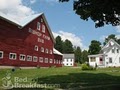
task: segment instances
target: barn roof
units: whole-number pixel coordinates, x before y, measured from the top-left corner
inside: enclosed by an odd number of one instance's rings
[[[40,16],[42,16],[48,29],[48,33],[49,32],[54,43],[55,43],[55,40],[51,30],[45,17],[44,13],[34,14],[35,15],[30,15],[21,19],[22,20],[16,20],[11,17],[10,17],[7,15],[0,12],[0,18],[12,24],[17,25],[17,26],[22,28],[26,26],[26,25],[30,23],[34,20]]]
[[[59,55],[63,55],[63,54],[59,52],[59,51],[54,48],[53,49],[53,53]]]

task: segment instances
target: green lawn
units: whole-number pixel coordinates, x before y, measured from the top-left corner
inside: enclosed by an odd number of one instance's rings
[[[0,87],[2,87],[2,82],[3,84],[2,78],[5,77],[7,72],[11,73],[11,79],[14,84],[15,80],[15,77],[20,77],[18,78],[23,79],[18,82],[19,83],[25,84],[30,83],[35,83],[44,85],[58,85],[60,86],[55,88],[58,88],[76,90],[80,89],[93,90],[102,90],[100,89],[107,90],[115,90],[119,88],[120,88],[120,68],[109,68],[99,69],[92,71],[83,71],[79,68],[65,67],[61,67],[63,68],[49,68],[31,69],[16,69],[13,73],[11,69],[0,69]],[[27,81],[24,81],[25,78],[27,78]],[[48,88],[54,89],[53,88],[52,86]],[[18,89],[13,89],[16,90],[20,90]]]

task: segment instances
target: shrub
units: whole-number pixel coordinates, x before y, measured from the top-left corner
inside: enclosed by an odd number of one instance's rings
[[[84,70],[94,70],[97,69],[91,66],[88,65],[90,64],[82,64],[82,65],[81,69]]]

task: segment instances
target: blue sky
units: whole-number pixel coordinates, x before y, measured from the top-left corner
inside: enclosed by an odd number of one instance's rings
[[[66,39],[72,40],[71,41],[73,44],[74,45],[80,46],[83,49],[87,49],[90,44],[91,40],[98,40],[102,42],[105,37],[111,34],[116,34],[118,38],[119,36],[120,38],[120,28],[118,27],[112,27],[111,25],[99,28],[95,28],[94,23],[93,21],[89,20],[90,21],[85,21],[81,20],[79,16],[75,14],[75,12],[73,10],[73,0],[67,3],[59,3],[58,0],[18,0],[18,2],[14,0],[10,1],[16,2],[15,4],[20,6],[25,8],[26,6],[26,10],[22,10],[23,14],[23,15],[27,13],[33,14],[38,13],[39,13],[43,12],[45,15],[51,29],[55,37],[58,35],[60,35],[64,41]],[[3,11],[3,8],[2,10],[0,6],[0,10]],[[18,8],[16,11],[18,10],[19,12]],[[2,0],[0,1],[1,2]]]

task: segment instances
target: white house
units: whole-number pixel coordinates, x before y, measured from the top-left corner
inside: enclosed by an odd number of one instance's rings
[[[89,65],[93,66],[94,68],[97,64],[98,67],[120,67],[120,45],[112,39],[110,39],[108,43],[101,49],[100,54],[94,55],[88,55],[89,59]]]
[[[74,54],[63,54],[63,65],[66,66],[74,66],[75,58]]]

